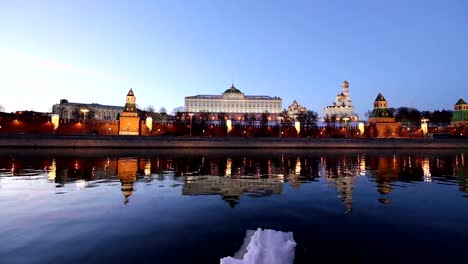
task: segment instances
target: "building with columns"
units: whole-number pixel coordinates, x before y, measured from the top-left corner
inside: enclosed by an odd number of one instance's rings
[[[93,103],[89,104],[85,103],[78,103],[70,102],[66,99],[61,99],[59,104],[55,104],[52,108],[52,112],[60,116],[60,118],[67,119],[79,119],[83,118],[97,120],[118,120],[118,116],[122,111],[122,106],[118,106],[104,105]]]
[[[119,121],[119,135],[131,135],[136,136],[140,135],[140,118],[138,115],[136,105],[136,98],[132,89],[131,88],[126,97],[126,103],[124,107],[123,111],[120,115]]]
[[[203,95],[189,96],[185,97],[185,111],[197,113],[202,112],[214,113],[241,114],[258,114],[267,112],[273,114],[278,114],[282,112],[282,99],[278,97],[274,97],[261,95],[260,96],[252,95],[246,95],[236,88],[233,84],[230,88],[226,90],[220,95]]]
[[[358,121],[359,118],[355,111],[350,95],[349,87],[349,83],[345,80],[342,84],[342,92],[336,96],[336,99],[333,105],[328,106],[323,109],[323,120],[331,119],[335,119],[335,121],[342,121],[340,120],[349,121]]]

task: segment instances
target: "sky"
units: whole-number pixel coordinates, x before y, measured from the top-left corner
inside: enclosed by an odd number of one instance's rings
[[[304,106],[321,114],[323,107],[330,105],[341,90],[341,82],[349,80],[351,97],[360,116],[372,108],[373,102],[378,93],[382,92],[391,107],[409,106],[421,110],[452,109],[455,102],[461,97],[468,99],[468,12],[468,0],[398,0],[386,1],[364,0],[314,0],[170,0],[126,1],[110,0],[48,1],[0,0],[0,103],[9,112],[20,110],[48,111],[63,98],[72,102],[95,103],[123,106],[128,89],[133,88],[138,105],[142,108],[152,105],[157,109],[164,107],[170,112],[173,108],[184,105],[184,97],[199,94],[220,94],[233,84],[247,95],[266,95],[282,97],[284,109],[295,100]]]

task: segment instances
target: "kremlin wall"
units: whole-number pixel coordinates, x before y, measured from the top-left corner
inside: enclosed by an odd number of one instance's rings
[[[350,98],[349,83],[345,80],[342,85],[342,92],[338,94],[334,104],[324,108],[324,121],[318,122],[298,118],[308,111],[296,101],[281,113],[277,103],[281,103],[280,97],[258,96],[246,96],[233,85],[220,96],[208,95],[186,97],[186,106],[197,111],[180,112],[164,121],[153,120],[148,112],[140,111],[136,106],[136,96],[131,88],[127,95],[124,107],[70,103],[66,100],[61,100],[61,104],[53,106],[53,114],[28,111],[9,113],[0,113],[0,135],[35,135],[76,136],[149,136],[173,137],[182,136],[207,137],[223,137],[227,136],[248,138],[252,137],[311,138],[429,138],[434,135],[446,137],[468,138],[468,105],[461,97],[454,107],[454,112],[451,125],[442,127],[429,125],[431,120],[423,119],[418,126],[406,127],[396,121],[384,96],[379,93],[374,102],[374,108],[367,122],[360,121]]]

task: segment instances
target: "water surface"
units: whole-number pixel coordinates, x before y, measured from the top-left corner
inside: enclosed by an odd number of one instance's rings
[[[219,263],[220,258],[234,254],[242,244],[246,230],[260,227],[292,232],[297,243],[295,263],[402,263],[465,262],[468,258],[468,175],[467,152],[454,150],[434,151],[407,151],[267,150],[151,150],[0,150],[0,263]]]

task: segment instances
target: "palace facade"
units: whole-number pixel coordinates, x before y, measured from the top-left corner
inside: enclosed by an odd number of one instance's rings
[[[118,115],[122,112],[123,108],[122,106],[118,106],[104,105],[94,103],[90,104],[84,103],[76,103],[70,102],[66,99],[61,99],[59,104],[53,105],[52,110],[53,114],[56,114],[60,116],[60,118],[67,119],[78,119],[82,118],[86,119],[103,120],[118,120]]]
[[[216,113],[226,113],[230,114],[234,113],[251,114],[264,113],[266,112],[274,114],[279,114],[282,110],[282,99],[279,97],[248,95],[243,93],[233,85],[229,89],[225,90],[221,95],[203,95],[189,96],[185,97],[185,111],[197,113],[201,112]]]
[[[342,92],[336,96],[336,99],[333,105],[325,107],[323,110],[323,116],[324,120],[331,119],[335,119],[335,121],[342,121],[340,120],[348,121],[346,120],[353,121],[358,121],[359,118],[355,111],[354,107],[351,100],[349,88],[349,83],[345,80],[342,84]]]

